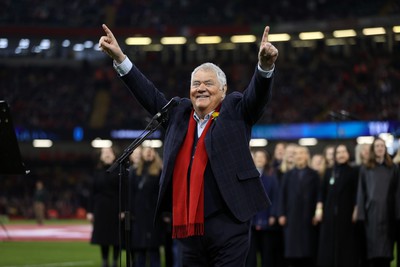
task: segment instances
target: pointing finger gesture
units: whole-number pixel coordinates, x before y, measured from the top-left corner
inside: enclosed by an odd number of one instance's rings
[[[99,42],[99,48],[104,52],[114,59],[117,63],[121,63],[125,58],[125,56],[111,30],[104,24],[103,23],[102,27],[106,35],[101,36]]]
[[[272,45],[268,40],[269,30],[270,30],[269,26],[266,26],[262,37],[259,51],[258,55],[259,63],[260,67],[264,70],[271,70],[278,56],[278,51],[275,46]]]

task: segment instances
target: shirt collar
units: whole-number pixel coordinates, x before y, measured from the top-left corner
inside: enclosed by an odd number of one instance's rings
[[[200,118],[196,113],[195,111],[193,114],[193,117],[197,123],[201,122],[201,119]],[[212,111],[205,116],[203,121],[208,121],[210,119],[211,115],[215,110]]]

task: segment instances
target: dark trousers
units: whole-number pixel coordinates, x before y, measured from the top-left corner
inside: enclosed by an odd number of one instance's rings
[[[400,221],[398,221],[397,224],[397,240],[396,238],[397,244],[397,267],[400,267]]]
[[[391,260],[386,258],[377,258],[373,259],[369,259],[368,262],[368,267],[390,267],[390,264]]]
[[[287,263],[289,267],[311,267],[315,266],[314,260],[311,258],[299,258],[295,259],[287,259]]]
[[[400,238],[398,238],[397,245],[397,267],[400,267]]]
[[[258,231],[252,228],[251,233],[250,249],[247,258],[246,267],[255,267],[259,266],[266,267],[284,267],[283,246],[283,236],[282,231],[278,230],[260,230]],[[257,264],[257,253],[260,253],[261,265]]]
[[[147,262],[149,262],[149,266],[152,267],[159,267],[161,266],[159,249],[137,249],[139,250],[135,250],[135,266],[139,267],[143,267],[147,266]]]
[[[101,255],[103,263],[103,266],[109,266],[109,251],[111,247],[112,249],[112,261],[113,265],[111,266],[116,266],[119,256],[119,248],[118,246],[106,245],[102,245],[100,246],[101,250]]]
[[[243,223],[224,213],[220,213],[205,219],[205,231],[204,236],[195,236],[187,238],[179,239],[182,250],[182,259],[184,267],[232,267],[244,267],[249,247],[249,240],[250,222]]]

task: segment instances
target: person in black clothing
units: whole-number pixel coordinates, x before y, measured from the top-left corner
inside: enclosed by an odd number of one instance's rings
[[[397,186],[397,192],[396,196],[397,210],[396,218],[397,224],[396,229],[397,255],[397,267],[400,267],[400,206],[400,180]],[[399,148],[396,153],[396,154],[393,159],[393,161],[399,168],[400,166],[400,148]]]
[[[353,267],[358,266],[359,260],[359,249],[357,240],[356,221],[354,214],[356,204],[356,200],[358,179],[358,169],[350,166],[349,162],[350,156],[347,148],[344,144],[340,144],[335,148],[334,155],[334,166],[326,171],[321,188],[320,199],[316,213],[317,217],[320,222],[320,229],[318,259],[318,266],[331,267],[337,266],[344,267]]]
[[[272,202],[272,206],[268,209],[257,213],[252,220],[250,246],[249,253],[247,258],[246,265],[248,267],[254,267],[259,266],[257,257],[257,253],[260,253],[261,266],[276,267],[281,267],[283,260],[283,254],[279,253],[276,240],[279,238],[280,231],[279,233],[276,228],[277,222],[275,213],[278,200],[279,188],[276,173],[272,166],[271,157],[267,151],[263,150],[257,150],[253,152],[253,159],[258,170],[265,189]]]
[[[38,180],[35,185],[35,190],[33,198],[34,202],[34,212],[36,221],[38,225],[42,225],[46,216],[46,204],[48,196],[47,192],[42,181]]]
[[[280,191],[278,209],[278,216],[279,224],[284,227],[284,251],[288,266],[295,267],[311,267],[315,265],[315,261],[317,240],[317,231],[314,214],[318,199],[318,193],[320,185],[320,179],[318,173],[307,165],[310,157],[308,148],[301,146],[297,146],[294,153],[295,163],[295,167],[284,174],[282,184]]]
[[[121,217],[119,213],[119,178],[117,172],[107,173],[106,170],[112,165],[116,158],[116,153],[115,148],[108,147],[101,149],[99,161],[96,167],[92,182],[87,217],[93,224],[93,229],[90,242],[93,244],[100,245],[102,261],[102,267],[106,267],[110,266],[108,260],[110,246],[113,250],[112,261],[112,267],[116,267],[118,262],[120,241],[119,239],[120,233],[120,219]]]
[[[143,147],[141,153],[141,158],[137,163],[136,168],[131,169],[129,177],[131,190],[131,209],[133,217],[132,226],[132,245],[134,262],[135,266],[142,267],[147,266],[146,263],[148,257],[151,267],[160,266],[160,249],[163,239],[163,234],[160,222],[153,223],[154,212],[156,207],[159,187],[159,179],[162,168],[162,161],[155,149],[150,147]]]
[[[370,156],[366,165],[361,167],[359,179],[357,201],[358,215],[357,219],[364,222],[365,228],[367,253],[366,254],[368,263],[370,267],[389,267],[392,259],[395,239],[396,225],[396,214],[400,214],[400,208],[396,200],[399,181],[399,168],[392,160],[387,151],[386,145],[384,140],[380,138],[375,138],[370,150]]]

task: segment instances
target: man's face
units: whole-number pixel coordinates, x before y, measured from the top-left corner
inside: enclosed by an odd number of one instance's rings
[[[263,168],[265,167],[267,163],[267,159],[266,154],[260,151],[256,151],[254,154],[253,159],[256,167],[259,168]]]
[[[323,156],[319,154],[317,154],[313,156],[311,160],[311,166],[313,169],[318,171],[325,167],[324,164],[324,160],[325,160]]]
[[[346,147],[342,145],[341,145],[337,147],[336,152],[336,160],[339,164],[343,164],[347,162],[349,159],[349,154]]]
[[[294,156],[295,164],[297,168],[303,168],[307,166],[308,158],[309,156],[306,148],[300,146],[295,149]]]
[[[106,147],[101,149],[100,159],[103,163],[108,164],[112,164],[115,159],[116,158],[114,153],[112,149],[113,148]]]
[[[285,145],[281,143],[278,143],[275,148],[274,153],[274,155],[275,159],[280,160],[282,160],[285,152]]]
[[[285,150],[285,153],[286,161],[290,163],[294,163],[294,158],[296,147],[292,145],[288,145]]]
[[[225,92],[226,88],[222,88],[218,81],[216,74],[212,71],[204,70],[199,69],[193,76],[192,82],[190,90],[190,97],[195,110],[198,115],[203,118],[206,115],[217,108],[217,107],[222,101],[225,96]]]

